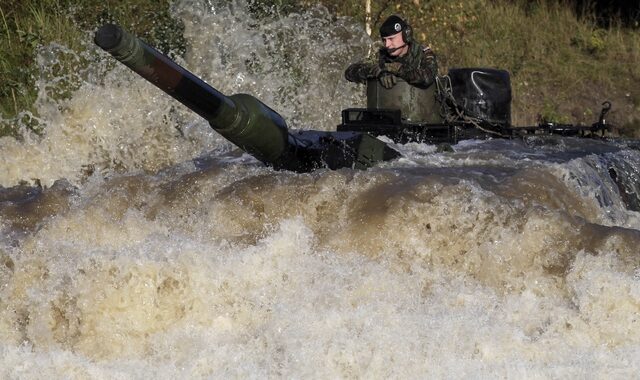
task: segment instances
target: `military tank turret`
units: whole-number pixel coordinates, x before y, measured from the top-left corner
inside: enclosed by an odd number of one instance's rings
[[[446,75],[437,77],[434,85],[424,89],[413,86],[398,78],[395,86],[387,90],[375,78],[368,81],[366,90],[367,108],[349,108],[342,111],[342,123],[337,126],[337,131],[353,131],[364,132],[377,136],[384,135],[396,142],[456,143],[463,139],[513,138],[531,135],[554,135],[588,137],[602,136],[609,129],[604,118],[611,107],[610,102],[604,102],[599,120],[591,125],[559,124],[545,121],[533,126],[512,126],[511,121],[511,103],[512,97],[509,72],[505,70],[489,68],[451,68]]]

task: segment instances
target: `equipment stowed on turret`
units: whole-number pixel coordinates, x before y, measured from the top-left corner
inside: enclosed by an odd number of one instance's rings
[[[512,97],[509,73],[505,70],[501,70],[485,68],[461,68],[449,70],[448,75],[438,80],[444,107],[451,106],[447,99],[447,92],[454,99],[460,99],[457,105],[462,108],[464,114],[495,126],[508,127],[511,122],[511,103]],[[445,113],[451,114],[453,110],[449,111],[445,109]]]
[[[417,88],[397,78],[398,84],[390,89],[386,89],[374,78],[367,83],[367,108],[350,108],[342,111],[342,123],[337,127],[337,131],[354,131],[365,132],[375,135],[385,135],[397,142],[455,143],[465,139],[483,139],[488,137],[511,138],[534,134],[553,134],[567,136],[591,137],[608,129],[604,119],[611,106],[609,102],[604,102],[599,121],[589,126],[579,126],[567,124],[541,123],[536,126],[518,127],[511,126],[511,103],[512,97],[509,73],[505,70],[486,68],[454,68],[449,70],[448,75],[436,78],[436,84],[426,89]]]

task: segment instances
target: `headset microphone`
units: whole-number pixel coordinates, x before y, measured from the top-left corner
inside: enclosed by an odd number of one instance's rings
[[[403,48],[407,46],[407,45],[405,42],[404,44],[398,47],[394,48],[385,48],[388,53],[392,53]]]

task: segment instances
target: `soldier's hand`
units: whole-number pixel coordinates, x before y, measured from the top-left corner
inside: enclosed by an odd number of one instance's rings
[[[399,74],[402,67],[402,64],[399,62],[388,62],[384,64],[383,71],[384,71],[397,75]]]
[[[378,78],[378,79],[380,83],[384,88],[389,89],[393,87],[396,83],[396,76],[388,72],[383,72]]]
[[[379,78],[379,77],[383,72],[383,68],[377,65],[372,68],[371,74],[373,78]]]

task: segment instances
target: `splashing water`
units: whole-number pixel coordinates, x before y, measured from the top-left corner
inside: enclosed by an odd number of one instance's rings
[[[443,153],[426,144],[398,145],[403,157],[366,171],[342,170],[300,174],[273,171],[234,149],[195,115],[88,44],[86,52],[73,52],[60,46],[46,47],[41,56],[42,74],[38,107],[44,135],[0,139],[0,331],[0,378],[121,378],[310,377],[314,378],[389,377],[630,378],[639,372],[640,338],[640,216],[638,204],[640,156],[637,143],[536,137],[525,140],[466,141]],[[342,108],[363,104],[362,89],[343,80],[342,69],[365,53],[369,41],[363,29],[352,20],[333,17],[322,8],[273,19],[255,19],[242,1],[222,5],[182,0],[174,11],[184,21],[190,49],[181,64],[226,94],[252,93],[283,115],[291,127],[333,130]],[[85,71],[55,73],[46,70],[63,55],[93,62]],[[75,82],[75,90],[68,98],[55,95],[58,81]]]

